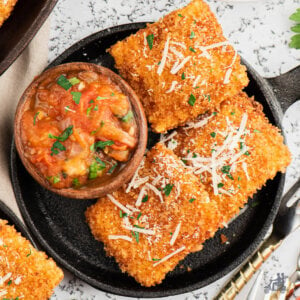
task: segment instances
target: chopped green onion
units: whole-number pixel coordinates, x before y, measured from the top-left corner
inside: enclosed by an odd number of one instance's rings
[[[68,79],[63,75],[61,75],[57,80],[57,84],[59,85],[66,90],[70,89],[72,86],[72,85]]]
[[[162,259],[156,258],[152,258],[152,261],[160,261]]]
[[[97,104],[94,108],[94,111],[98,111],[98,106]]]
[[[193,153],[192,157],[195,158],[197,157],[197,154],[195,153]]]
[[[12,283],[12,280],[9,280],[7,284],[9,287]]]
[[[88,117],[91,111],[92,107],[92,106],[91,106],[87,108],[86,114]]]
[[[72,77],[74,78],[69,79],[69,82],[73,85],[75,85],[81,82],[80,81],[77,77]]]
[[[33,124],[35,127],[36,123],[36,120],[40,112],[39,111],[35,113],[33,120]]]
[[[25,256],[28,257],[31,255],[31,249],[29,249],[29,253]]]
[[[114,144],[114,141],[109,140],[107,141],[100,141],[96,142],[90,146],[90,150],[93,151],[97,150],[98,148],[103,149],[107,146],[110,146]]]
[[[95,103],[95,102],[92,98],[89,102],[89,104]]]
[[[211,137],[215,138],[216,137],[216,133],[215,132],[211,132],[210,135]]]
[[[260,133],[262,132],[256,129],[254,129],[253,132]]]
[[[60,182],[60,177],[58,176],[54,176],[53,179],[53,183],[56,184],[56,183]]]
[[[131,231],[132,236],[134,237],[137,243],[139,243],[139,232],[133,231]]]
[[[79,182],[78,178],[74,178],[72,181],[72,185],[75,187],[79,187],[80,186],[80,182]]]
[[[209,103],[210,101],[211,103],[211,96],[209,95],[205,95],[204,93],[204,98],[207,98]]]
[[[249,155],[251,154],[247,151],[243,153],[245,154],[244,155],[250,156]]]
[[[185,78],[185,73],[183,72],[181,76],[181,78],[183,81],[186,77]]]
[[[73,133],[73,125],[71,125],[67,127],[59,136],[55,136],[50,133],[48,135],[49,138],[56,139],[63,142]]]
[[[231,168],[229,165],[226,165],[221,168],[222,173],[227,174],[228,174]]]
[[[154,36],[155,35],[151,34],[146,37],[148,45],[150,50],[153,48],[153,44]]]
[[[188,101],[188,103],[189,105],[194,106],[196,99],[194,95],[192,94],[191,93]]]
[[[218,183],[217,187],[220,188],[221,188],[225,185],[222,183]]]
[[[194,31],[191,31],[190,38],[191,39],[192,39],[196,36],[195,35]]]
[[[96,161],[99,165],[98,169],[101,170],[105,169],[106,167],[105,161],[104,163],[100,158],[96,157],[95,158]]]
[[[82,93],[80,92],[75,92],[73,91],[71,92],[73,100],[76,104],[79,104],[81,97]]]
[[[183,15],[182,14],[178,14],[179,17],[183,17]]]
[[[126,123],[132,120],[133,116],[134,116],[132,111],[131,110],[123,117],[122,117],[121,121]]]
[[[142,213],[140,212],[137,217],[137,220],[139,220],[140,216],[141,218]]]
[[[115,93],[112,92],[110,96],[112,97],[115,96]]]
[[[196,198],[193,198],[189,199],[189,202],[192,203],[196,200]]]
[[[217,112],[213,112],[214,117],[216,114],[217,116]]]
[[[229,114],[234,115],[235,115],[235,111],[233,111]]]
[[[104,100],[109,99],[109,97],[105,97],[97,96],[96,100]]]
[[[118,163],[116,163],[108,170],[108,174],[112,174],[115,169],[118,165]]]
[[[59,154],[59,151],[65,151],[66,149],[59,141],[55,141],[57,142],[54,142],[52,147],[51,148],[51,156]]]

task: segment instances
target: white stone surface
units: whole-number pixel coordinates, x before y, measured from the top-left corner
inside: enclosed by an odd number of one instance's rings
[[[292,22],[288,18],[300,5],[299,0],[261,0],[259,1],[208,1],[212,9],[216,14],[224,30],[225,34],[238,50],[241,55],[264,77],[274,77],[300,64],[300,50],[290,49],[288,45],[291,34],[290,29]],[[82,38],[100,30],[120,24],[142,21],[153,21],[174,9],[182,6],[189,2],[185,0],[71,0],[59,0],[59,1],[51,16],[51,35],[49,45],[50,52],[49,61],[51,61],[70,46]],[[263,266],[263,276],[256,299],[264,299],[263,287],[278,273],[291,274],[296,265],[296,259],[300,251],[300,229],[291,235],[288,239]],[[284,130],[287,136],[287,142],[293,154],[293,162],[289,168],[287,174],[286,189],[300,176],[300,101],[289,109],[283,120]],[[56,300],[78,299],[82,300],[95,299],[130,299],[105,293],[97,290],[65,271],[65,278],[51,299]],[[163,299],[212,299],[231,275],[229,275],[206,287],[197,291]],[[236,299],[241,300],[246,298],[255,278],[253,279]]]

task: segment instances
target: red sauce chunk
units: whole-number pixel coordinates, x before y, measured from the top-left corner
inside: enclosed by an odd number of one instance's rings
[[[56,188],[80,187],[92,181],[104,180],[113,175],[129,158],[137,143],[137,128],[134,116],[129,100],[113,82],[103,75],[90,71],[77,72],[71,71],[64,74],[54,74],[39,84],[35,93],[30,100],[30,109],[26,111],[22,117],[21,132],[26,157],[34,164],[41,174]]]

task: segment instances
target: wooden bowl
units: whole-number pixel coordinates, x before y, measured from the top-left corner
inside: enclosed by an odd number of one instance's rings
[[[40,75],[36,77],[23,94],[20,99],[17,108],[14,123],[14,135],[16,148],[23,164],[27,170],[39,184],[51,191],[66,197],[80,199],[90,199],[103,196],[116,190],[124,184],[129,181],[138,167],[142,159],[145,152],[147,140],[147,123],[143,108],[137,96],[130,86],[119,76],[107,68],[91,63],[75,62],[61,65],[52,68],[45,71]],[[79,188],[65,188],[59,189],[52,186],[48,181],[39,171],[26,157],[23,152],[25,152],[21,133],[21,121],[23,113],[29,109],[31,95],[34,95],[39,84],[54,72],[60,72],[62,73],[70,71],[93,71],[107,77],[121,89],[122,93],[126,95],[130,101],[137,125],[137,145],[133,151],[129,160],[126,162],[124,167],[108,180],[94,184],[83,186]]]

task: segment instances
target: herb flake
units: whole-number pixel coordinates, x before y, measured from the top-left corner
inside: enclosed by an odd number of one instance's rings
[[[171,192],[174,185],[175,184],[167,184],[163,189],[164,192],[166,196],[169,196]]]
[[[151,34],[147,36],[146,39],[150,50],[152,50],[153,46],[154,36],[155,35]]]
[[[188,103],[189,105],[194,106],[196,99],[196,97],[192,94],[191,93],[188,101]]]
[[[57,80],[57,84],[59,85],[66,90],[69,90],[72,86],[72,85],[68,79],[63,75],[61,75]]]

